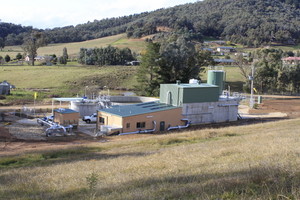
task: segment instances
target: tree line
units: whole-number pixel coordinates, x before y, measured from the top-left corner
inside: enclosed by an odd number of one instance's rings
[[[115,18],[96,20],[83,24],[58,28],[42,30],[33,29],[32,27],[25,27],[8,23],[0,23],[0,45],[2,40],[5,45],[20,45],[28,33],[34,30],[44,32],[47,38],[47,43],[63,43],[84,41],[118,34],[122,33],[126,33],[128,37],[132,37],[137,38],[163,31],[157,27],[167,27],[168,31],[186,33],[192,33],[201,36],[207,36],[219,38],[246,45],[256,47],[273,43],[292,44],[300,42],[300,22],[299,18],[300,14],[300,0],[294,0],[205,0],[165,9],[159,9],[155,11]]]
[[[286,56],[300,56],[300,52],[295,53],[293,52],[285,52],[279,49],[261,49],[254,52],[253,57],[255,58],[254,61],[255,70],[254,81],[256,89],[261,93],[266,93],[270,94],[274,93],[291,94],[300,94],[300,64],[284,65],[281,59]]]
[[[109,45],[108,47],[98,48],[88,48],[90,49],[85,48],[81,48],[79,53],[78,62],[82,64],[89,65],[96,65],[100,66],[109,65],[125,65],[127,61],[128,62],[136,59],[135,58],[135,57],[129,48],[124,48],[122,49],[115,47]]]

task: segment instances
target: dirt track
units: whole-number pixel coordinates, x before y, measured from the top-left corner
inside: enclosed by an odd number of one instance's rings
[[[48,150],[60,148],[66,148],[93,143],[106,142],[117,140],[130,139],[140,137],[151,137],[151,134],[145,135],[130,135],[119,137],[113,137],[95,138],[91,136],[78,132],[74,135],[70,136],[54,137],[46,137],[42,127],[40,127],[37,125],[23,125],[16,122],[22,118],[6,114],[5,118],[5,122],[0,122],[0,156],[4,156],[8,155],[19,154],[33,150]],[[249,113],[257,115],[269,113],[279,112],[287,114],[287,118],[300,118],[300,99],[284,99],[268,100],[263,100],[263,103],[259,105],[258,109],[249,110]]]

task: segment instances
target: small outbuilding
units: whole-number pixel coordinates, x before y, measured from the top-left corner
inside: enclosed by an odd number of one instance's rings
[[[79,123],[79,119],[80,117],[79,112],[75,111],[71,109],[68,109],[61,108],[54,110],[53,114],[54,116],[54,122],[55,122],[63,126],[73,125],[71,126],[75,127],[78,127]]]
[[[16,88],[14,87],[16,86],[12,85],[5,80],[6,81],[1,82],[0,85],[0,95],[10,95],[10,90]]]

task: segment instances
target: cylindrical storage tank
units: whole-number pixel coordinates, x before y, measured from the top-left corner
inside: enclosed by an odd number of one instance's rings
[[[216,85],[219,86],[219,95],[221,95],[224,88],[225,76],[225,72],[222,70],[208,70],[208,74],[207,83],[212,85]]]
[[[78,112],[79,112],[81,117],[85,116],[90,115],[97,112],[97,110],[101,109],[101,105],[97,104],[99,103],[82,102],[77,102],[73,101],[75,102],[71,102],[70,109],[74,110]]]

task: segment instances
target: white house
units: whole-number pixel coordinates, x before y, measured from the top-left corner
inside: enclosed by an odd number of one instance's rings
[[[217,50],[219,52],[223,52],[228,53],[237,51],[236,50],[236,49],[232,47],[218,47]]]

